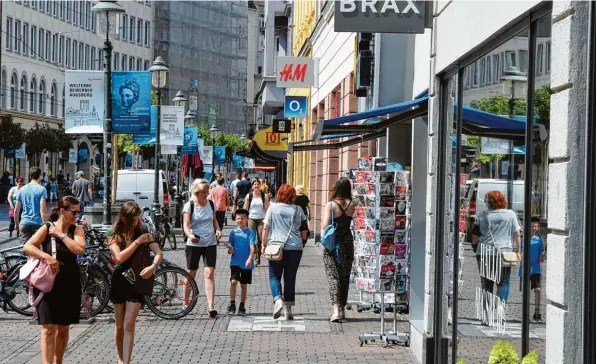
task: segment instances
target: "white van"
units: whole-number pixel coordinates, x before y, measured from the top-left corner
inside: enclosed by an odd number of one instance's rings
[[[116,200],[133,200],[137,202],[141,208],[146,207],[152,208],[154,194],[154,179],[155,171],[147,169],[143,170],[119,170],[118,175],[116,196]],[[160,206],[168,208],[170,199],[167,179],[165,173],[160,170],[160,180],[158,193]]]

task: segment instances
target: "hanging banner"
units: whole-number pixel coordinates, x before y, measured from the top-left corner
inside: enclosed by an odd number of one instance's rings
[[[190,95],[189,100],[189,109],[195,111],[199,110],[198,109],[198,97],[194,95]]]
[[[133,144],[148,144],[152,145],[156,143],[157,121],[157,116],[158,110],[157,106],[153,105],[151,107],[151,117],[150,134],[133,134]]]
[[[211,181],[213,174],[213,167],[209,166],[204,166],[203,169],[204,173],[204,177],[203,178],[208,181]]]
[[[204,141],[203,139],[198,137],[197,142],[198,148],[198,152],[202,161],[204,160],[203,152],[204,146]]]
[[[202,161],[204,165],[212,165],[213,163],[213,150],[212,146],[204,146],[203,149],[203,154]]]
[[[184,126],[184,143],[181,152],[182,155],[189,154],[195,154],[197,151],[197,135],[198,131],[197,127],[190,127]]]
[[[16,149],[15,152],[15,158],[18,159],[25,159],[26,157],[26,147],[25,143],[23,143],[20,148]]]
[[[160,143],[166,145],[183,145],[184,142],[182,133],[184,129],[184,106],[161,106],[160,127]]]
[[[132,168],[133,164],[133,155],[131,154],[127,154],[125,157],[125,168]]]
[[[65,70],[65,97],[64,104],[65,132],[71,134],[78,134],[103,133],[104,103],[105,105],[104,71],[81,71]]]
[[[216,125],[217,121],[217,105],[208,105],[208,123],[211,127],[212,126]]]
[[[244,158],[244,168],[249,169],[255,168],[254,167],[254,160],[250,158]]]
[[[190,82],[189,87],[190,85],[190,92],[195,94],[199,93],[199,81],[194,79],[191,79]]]
[[[112,73],[112,122],[113,132],[119,134],[150,134],[151,114],[150,116],[151,98],[150,92],[151,88],[151,79],[150,72],[128,71],[116,71]]]
[[[161,150],[160,148],[161,154],[166,155],[172,154],[176,155],[177,153],[178,146],[172,145],[165,145],[161,144]]]
[[[214,153],[215,155],[214,157],[216,166],[218,164],[222,164],[226,163],[226,147],[224,146],[217,146],[216,145]]]
[[[243,167],[243,157],[239,155],[235,154],[233,154],[233,168],[238,169],[242,169]]]
[[[87,163],[88,163],[88,149],[79,149],[78,152],[78,163],[82,164]]]
[[[69,158],[68,162],[71,163],[77,163],[77,149],[76,149],[72,148],[74,149],[69,149]]]

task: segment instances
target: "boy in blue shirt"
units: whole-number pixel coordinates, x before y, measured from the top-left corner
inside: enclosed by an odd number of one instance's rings
[[[538,221],[532,221],[532,234],[530,244],[530,277],[531,287],[535,292],[535,311],[532,319],[536,321],[541,321],[542,318],[540,310],[541,292],[541,264],[545,259],[546,256],[545,251],[545,245],[543,240],[539,233],[540,226]],[[522,290],[522,284],[523,266],[522,263],[519,267],[520,286],[520,290]],[[521,254],[524,253],[522,245],[521,246]]]
[[[241,285],[241,301],[237,311],[239,315],[246,315],[245,303],[247,296],[247,285],[252,283],[253,258],[257,241],[255,232],[247,227],[249,212],[244,209],[237,209],[235,219],[238,227],[230,233],[228,247],[228,253],[231,254],[230,266],[231,272],[231,280],[230,292],[231,300],[228,309],[228,314],[232,315],[236,313],[236,304],[235,300],[239,281]]]

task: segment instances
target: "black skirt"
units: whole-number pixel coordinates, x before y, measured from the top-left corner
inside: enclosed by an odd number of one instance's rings
[[[52,291],[44,295],[37,308],[37,319],[39,324],[44,325],[67,325],[78,324],[81,310],[81,287],[79,270],[77,265],[73,266],[61,266],[56,278]],[[35,290],[36,298],[39,291]]]
[[[141,294],[135,291],[134,286],[122,275],[123,269],[121,268],[115,270],[112,275],[111,283],[110,300],[113,304],[123,304],[127,302],[140,303],[144,303],[144,296]]]

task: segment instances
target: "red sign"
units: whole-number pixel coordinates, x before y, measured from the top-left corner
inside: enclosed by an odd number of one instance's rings
[[[466,182],[469,178],[469,175],[467,174],[460,174],[460,187],[464,187],[466,186]]]
[[[314,84],[314,60],[307,57],[277,57],[277,76],[276,87],[293,88],[311,88]]]
[[[284,67],[279,73],[279,80],[284,82],[289,81],[297,81],[304,82],[307,70],[308,64],[297,64],[287,63]]]
[[[266,132],[265,143],[267,145],[279,145],[281,142],[281,135],[280,133]]]

